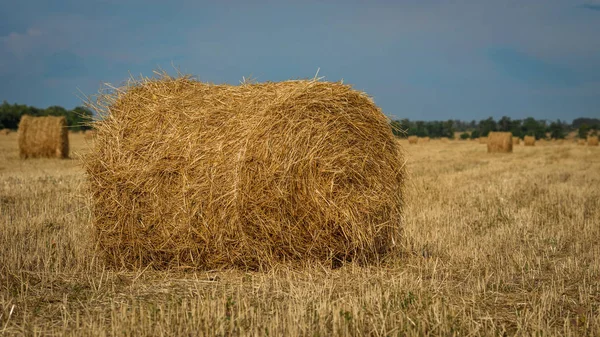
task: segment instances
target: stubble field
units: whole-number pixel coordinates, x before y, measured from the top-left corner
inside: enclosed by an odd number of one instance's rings
[[[513,154],[487,154],[484,145],[469,141],[435,142],[413,145],[403,140],[410,174],[407,183],[402,253],[378,265],[368,267],[349,264],[334,270],[320,266],[292,268],[285,265],[265,273],[234,270],[201,271],[110,270],[95,256],[90,203],[85,191],[85,176],[78,159],[64,160],[39,159],[22,161],[18,157],[16,133],[0,137],[0,335],[62,335],[85,336],[127,335],[144,336],[206,335],[305,336],[352,335],[394,336],[399,335],[600,335],[600,147],[579,146],[571,142],[530,147],[516,146]],[[70,135],[72,153],[84,153],[89,145],[82,135]]]

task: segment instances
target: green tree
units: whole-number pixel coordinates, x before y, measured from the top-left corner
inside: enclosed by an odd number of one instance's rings
[[[579,138],[583,139],[587,138],[589,130],[590,130],[589,126],[587,124],[583,124],[579,127],[578,132],[578,134]]]

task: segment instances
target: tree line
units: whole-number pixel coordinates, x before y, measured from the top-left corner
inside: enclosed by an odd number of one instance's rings
[[[17,130],[20,120],[23,115],[38,116],[65,116],[70,130],[78,131],[90,129],[91,128],[88,124],[92,119],[93,115],[92,111],[85,107],[80,106],[70,110],[68,110],[60,106],[53,106],[43,109],[20,104],[10,104],[6,101],[4,101],[0,106],[0,129],[8,129]]]
[[[588,135],[598,135],[600,128],[600,119],[590,118],[578,118],[569,123],[559,120],[554,121],[538,120],[530,117],[522,120],[512,119],[505,116],[497,121],[490,117],[484,120],[467,122],[458,120],[436,121],[412,121],[408,119],[395,120],[391,121],[392,130],[396,136],[401,137],[415,136],[437,138],[445,137],[454,138],[455,132],[461,132],[460,137],[464,139],[469,138],[487,137],[490,131],[498,131],[511,132],[515,137],[534,136],[538,139],[548,138],[564,139],[568,133],[577,130],[579,137],[584,138]],[[21,116],[25,115],[38,116],[65,116],[70,130],[78,131],[90,129],[89,123],[93,117],[92,110],[81,106],[68,110],[60,106],[53,106],[43,109],[20,104],[10,104],[5,100],[0,106],[0,129],[17,129]]]
[[[412,121],[408,119],[395,120],[391,121],[391,126],[395,135],[402,138],[412,136],[438,138],[445,137],[450,138],[454,138],[455,132],[461,132],[460,139],[487,137],[491,131],[511,132],[514,137],[534,136],[538,139],[552,138],[559,139],[564,139],[570,131],[577,131],[580,138],[584,138],[590,135],[598,135],[600,128],[600,119],[588,118],[578,118],[569,123],[559,120],[554,121],[538,120],[530,117],[522,120],[514,119],[505,116],[497,121],[491,117],[483,120],[477,121],[466,122],[458,120],[436,121]]]

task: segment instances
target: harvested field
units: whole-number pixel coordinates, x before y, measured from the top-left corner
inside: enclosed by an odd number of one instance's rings
[[[207,271],[135,269],[130,271],[110,268],[95,254],[91,202],[85,188],[85,174],[78,159],[66,161],[54,159],[20,160],[16,132],[0,139],[0,335],[51,335],[84,336],[129,335],[141,336],[234,335],[314,336],[347,335],[353,336],[494,335],[594,336],[600,334],[599,288],[600,270],[600,152],[598,147],[581,147],[570,141],[560,146],[518,147],[508,156],[489,156],[477,142],[433,142],[427,146],[405,146],[408,171],[401,253],[376,265],[362,266],[353,262],[336,269],[317,266],[279,267],[266,272],[245,272],[238,269],[220,269]],[[72,136],[70,145],[75,159],[90,146],[82,134]]]

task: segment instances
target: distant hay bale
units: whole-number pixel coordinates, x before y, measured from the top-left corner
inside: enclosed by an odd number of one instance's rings
[[[535,146],[536,140],[534,136],[525,136],[524,139],[524,145],[527,146]]]
[[[479,140],[479,144],[487,144],[487,137],[481,137],[477,140]]]
[[[0,129],[0,135],[9,135],[11,133],[10,130],[11,129]]]
[[[22,159],[39,157],[56,158],[68,158],[69,154],[69,142],[66,118],[63,116],[54,116],[34,117],[26,115],[21,117],[18,129],[18,140],[20,155]]]
[[[418,137],[416,136],[409,136],[408,139],[409,144],[417,144],[418,140]]]
[[[509,153],[513,151],[513,145],[512,134],[509,132],[490,132],[487,138],[487,153]]]
[[[94,139],[96,135],[96,131],[91,129],[90,130],[86,130],[84,133],[84,139],[89,140]]]
[[[584,145],[586,145],[586,139],[578,139],[577,144],[581,146]]]
[[[304,80],[234,86],[205,84],[186,77],[178,78],[163,77],[158,79],[146,79],[100,96],[96,109],[104,117],[93,123],[97,133],[94,147],[84,160],[93,201],[93,222],[100,251],[109,265],[128,268],[140,267],[209,269],[227,267],[247,269],[265,269],[280,263],[340,263],[347,261],[367,263],[376,261],[399,248],[405,172],[402,149],[392,133],[386,117],[367,95],[344,84]]]
[[[518,137],[512,137],[512,141],[513,145],[519,145],[520,143],[520,138]]]
[[[430,137],[419,137],[418,139],[418,143],[429,143],[430,141]]]
[[[588,136],[587,138],[587,142],[588,146],[598,146],[599,144],[599,137],[597,136]]]

